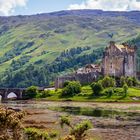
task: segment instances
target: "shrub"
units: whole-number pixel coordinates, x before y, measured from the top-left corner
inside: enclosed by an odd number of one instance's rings
[[[125,83],[123,87],[123,90],[126,96],[128,89],[128,85]]]
[[[81,84],[79,82],[73,81],[72,82],[68,82],[70,83],[62,90],[62,96],[67,96],[65,95],[70,96],[75,96],[73,95],[77,94],[81,92]]]
[[[64,125],[66,125],[72,128],[70,120],[70,117],[68,116],[61,116],[60,119],[60,125],[62,129]]]
[[[25,128],[24,132],[25,130],[25,134],[28,140],[50,140],[49,134],[48,133],[35,128]]]
[[[133,78],[129,77],[127,77],[126,80],[126,84],[130,87],[134,86],[133,85]]]
[[[70,134],[74,136],[75,138],[75,140],[84,140],[86,136],[86,131],[90,129],[91,127],[92,129],[92,127],[91,123],[87,120],[85,121],[84,121],[78,124],[77,123],[73,129],[72,129]]]
[[[65,87],[71,82],[69,81],[65,81],[63,85],[63,87]]]
[[[139,81],[134,77],[132,78],[133,80],[133,86],[138,86],[139,85]]]
[[[123,85],[127,83],[127,85],[131,87],[134,86],[138,86],[139,85],[139,81],[134,77],[124,77],[122,76],[120,80],[120,84],[122,88],[123,86]]]
[[[106,88],[111,87],[115,87],[116,84],[115,79],[114,79],[110,77],[106,76],[106,78],[105,76],[103,80],[101,80],[101,82],[103,87]]]
[[[87,135],[86,132],[88,130],[91,128],[92,128],[92,126],[91,122],[87,120],[85,121],[83,121],[77,124],[72,125],[69,117],[67,116],[62,116],[60,120],[60,124],[62,128],[64,124],[70,128],[70,134],[65,138],[63,139],[66,140],[84,140]]]
[[[11,109],[0,107],[0,140],[21,140],[22,138],[22,122],[25,115],[25,113],[20,111],[21,112],[17,112],[12,109]]]
[[[42,98],[50,97],[51,96],[50,91],[51,90],[45,90],[47,91],[42,91],[39,97]]]
[[[126,82],[126,78],[123,76],[121,76],[120,80],[120,84],[122,88]]]
[[[95,82],[91,84],[91,86],[93,93],[97,96],[100,94],[103,89],[102,84],[99,82],[95,83]]]
[[[61,140],[75,140],[74,136],[69,135],[65,137]]]
[[[38,88],[35,86],[31,86],[30,88],[29,86],[25,92],[26,93],[26,97],[31,98],[35,98],[38,92]]]
[[[114,90],[114,94],[119,96],[123,94],[124,92],[123,93],[123,88],[115,88]]]
[[[112,88],[110,88],[105,91],[106,92],[108,97],[111,97],[114,93],[114,89]]]

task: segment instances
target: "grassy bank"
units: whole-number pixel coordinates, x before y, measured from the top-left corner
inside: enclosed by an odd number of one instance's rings
[[[132,88],[134,87],[129,88],[127,93],[125,97],[125,95],[122,88],[114,88],[114,93],[111,95],[110,95],[106,92],[110,89],[104,89],[100,95],[101,96],[94,96],[94,95],[90,86],[84,86],[83,88],[82,86],[82,91],[81,93],[74,96],[64,96],[62,97],[61,95],[62,91],[61,89],[50,91],[48,93],[48,97],[44,98],[40,98],[38,94],[37,99],[43,100],[56,101],[77,101],[94,102],[140,102],[140,89],[138,88]]]

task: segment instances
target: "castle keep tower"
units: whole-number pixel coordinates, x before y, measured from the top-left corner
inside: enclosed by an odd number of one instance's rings
[[[102,65],[103,73],[105,75],[113,76],[118,77],[125,76],[136,77],[136,48],[134,47],[129,46],[126,44],[118,45],[114,43],[116,42],[111,41],[109,47],[106,48],[104,53]]]

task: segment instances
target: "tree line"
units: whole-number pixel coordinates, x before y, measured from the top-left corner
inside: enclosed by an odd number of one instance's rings
[[[69,50],[66,50],[59,55],[52,63],[48,64],[44,64],[44,65],[39,67],[39,66],[33,64],[25,68],[14,71],[14,67],[20,62],[12,62],[11,67],[9,70],[8,68],[2,76],[1,74],[0,82],[0,86],[3,87],[28,87],[32,85],[39,86],[49,86],[50,82],[55,80],[54,79],[59,75],[59,73],[67,70],[68,69],[72,69],[77,68],[83,66],[87,64],[94,63],[98,60],[102,58],[103,52],[103,48],[101,48],[94,50],[89,54],[82,54],[82,52],[89,49],[89,47],[83,49],[79,47],[77,48],[73,48]],[[29,60],[23,59],[24,61],[28,61]]]

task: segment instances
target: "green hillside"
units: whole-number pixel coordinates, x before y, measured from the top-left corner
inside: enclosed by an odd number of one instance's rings
[[[88,63],[96,62],[97,60],[101,59],[103,50],[102,48],[106,47],[110,40],[114,40],[118,43],[124,42],[135,38],[139,35],[140,31],[140,19],[138,18],[139,12],[108,12],[89,10],[79,11],[63,11],[54,13],[37,15],[27,16],[0,17],[0,77],[0,86],[5,87],[26,87],[31,85],[46,86],[52,81],[53,81],[58,74],[63,74],[74,71],[73,69],[84,65]]]

